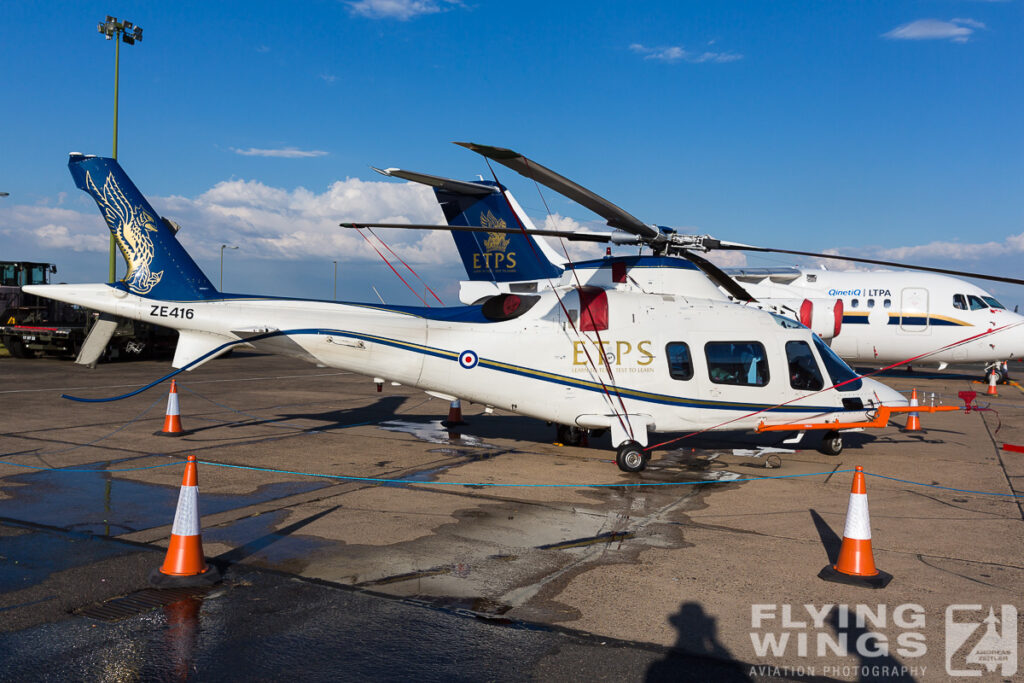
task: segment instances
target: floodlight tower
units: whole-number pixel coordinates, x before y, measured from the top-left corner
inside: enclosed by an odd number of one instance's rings
[[[119,74],[119,46],[121,41],[133,46],[137,42],[141,42],[143,29],[129,21],[120,21],[115,17],[107,15],[105,21],[98,22],[98,32],[104,35],[106,40],[115,40],[115,71],[114,94],[113,137],[113,158],[117,159],[118,129],[118,96]],[[115,239],[111,233],[109,252],[109,281],[114,282],[116,278],[116,272]]]

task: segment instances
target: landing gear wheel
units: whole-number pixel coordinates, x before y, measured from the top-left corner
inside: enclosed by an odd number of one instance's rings
[[[616,457],[616,462],[621,471],[635,473],[644,470],[648,461],[650,456],[645,454],[640,444],[634,441],[627,441],[618,447]]]
[[[562,425],[558,425],[556,432],[557,436],[557,441],[567,446],[580,446],[583,442],[585,435],[585,430],[575,426]]]
[[[842,452],[844,445],[842,435],[837,431],[832,430],[825,433],[822,440],[820,448],[821,452],[830,456],[837,456]]]

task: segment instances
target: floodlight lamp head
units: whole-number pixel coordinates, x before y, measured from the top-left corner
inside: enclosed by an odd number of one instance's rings
[[[126,31],[130,30],[133,26],[133,23],[127,20],[125,20],[122,24],[122,28]]]

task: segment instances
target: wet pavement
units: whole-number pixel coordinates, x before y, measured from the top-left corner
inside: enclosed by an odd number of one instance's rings
[[[943,672],[943,610],[951,603],[1015,604],[1024,578],[1024,505],[1007,495],[1022,492],[1024,459],[999,450],[999,443],[1024,443],[1024,393],[1014,387],[987,401],[988,412],[921,416],[927,431],[907,434],[896,427],[851,436],[838,459],[816,453],[814,437],[797,446],[750,435],[705,435],[658,450],[645,473],[627,476],[614,466],[606,437],[583,449],[553,445],[554,429],[540,422],[463,405],[466,424],[453,431],[440,424],[448,403],[398,386],[378,395],[368,379],[244,351],[181,377],[182,421],[191,434],[175,439],[152,436],[162,421],[164,396],[144,395],[115,404],[71,404],[56,398],[63,391],[111,396],[166,372],[163,362],[103,365],[93,372],[60,361],[0,359],[0,614],[0,679],[331,679],[691,680],[828,676],[846,680],[864,678],[859,652],[831,659],[759,652],[751,640],[751,611],[754,604],[918,604],[927,614],[928,651],[918,659],[889,657],[884,662],[919,667],[911,676],[925,680]],[[222,587],[163,605],[148,590],[147,574],[163,560],[186,454],[199,456],[204,554],[226,573]],[[869,478],[876,563],[897,577],[888,589],[873,593],[821,581],[815,574],[838,553],[854,463],[892,479]],[[926,377],[890,376],[897,389],[913,386],[951,404],[970,378],[931,373]],[[97,605],[151,605],[113,623],[88,616]],[[824,663],[848,666],[824,675]],[[881,628],[896,638],[891,621]]]

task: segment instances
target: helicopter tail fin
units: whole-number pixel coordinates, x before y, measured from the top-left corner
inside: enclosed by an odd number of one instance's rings
[[[470,280],[498,282],[528,281],[559,277],[564,269],[564,262],[544,241],[527,234],[453,232],[453,237]],[[510,194],[492,181],[473,181],[478,185],[488,185],[496,190],[485,195],[463,193],[443,187],[434,187],[435,194],[449,225],[464,225],[500,228],[525,228],[527,232],[535,227]]]
[[[118,285],[139,296],[174,301],[181,301],[217,298],[220,294],[176,238],[176,226],[157,213],[120,166],[116,159],[72,154],[69,159],[69,169],[78,188],[90,194],[96,202],[128,265],[128,273]]]

